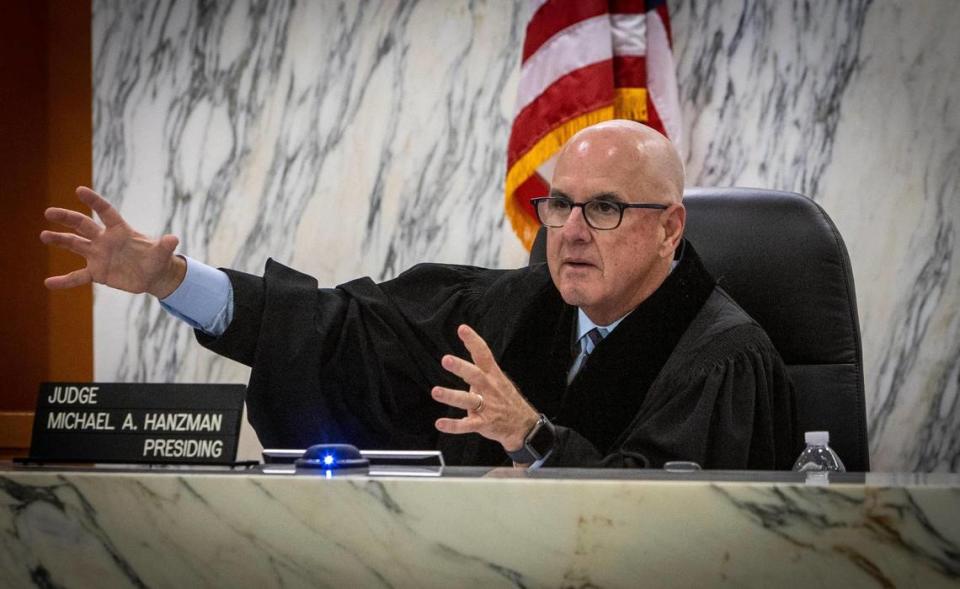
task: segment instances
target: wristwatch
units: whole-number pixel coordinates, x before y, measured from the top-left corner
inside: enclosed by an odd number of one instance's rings
[[[531,464],[543,458],[554,447],[556,440],[555,426],[551,423],[545,415],[541,413],[537,422],[525,437],[523,446],[518,450],[506,452],[512,461],[519,464]]]

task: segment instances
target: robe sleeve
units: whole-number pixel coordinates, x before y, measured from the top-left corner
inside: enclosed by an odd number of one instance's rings
[[[661,468],[665,462],[673,460],[693,461],[708,469],[789,470],[799,450],[795,440],[795,401],[793,388],[780,357],[760,328],[754,325],[744,325],[717,338],[696,357],[674,360],[673,366],[682,365],[685,370],[674,370],[668,365],[649,391],[637,417],[610,452],[604,453],[575,431],[558,426],[558,445],[543,466],[628,468],[633,467]]]
[[[198,332],[198,342],[213,351],[252,367],[247,396],[249,419],[266,447],[305,447],[311,444],[345,442],[364,448],[434,448],[438,433],[432,424],[446,409],[429,396],[433,385],[458,386],[454,376],[442,369],[439,361],[444,353],[466,353],[456,336],[456,325],[463,322],[477,324],[488,311],[480,296],[498,276],[497,272],[471,267],[424,264],[411,269],[395,279],[379,284],[365,277],[331,289],[318,289],[314,279],[270,260],[262,278],[228,270],[234,290],[235,316],[223,335],[216,339]]]
[[[707,397],[715,400],[702,453],[706,468],[721,469],[777,470],[790,470],[799,452],[796,443],[796,413],[794,389],[779,355],[772,347],[759,344],[747,348],[706,370],[703,375],[703,388]]]
[[[252,367],[247,396],[249,419],[266,447],[302,448],[312,444],[343,442],[366,448],[436,448],[440,439],[433,422],[449,410],[429,397],[433,385],[461,388],[460,380],[440,367],[442,354],[467,355],[455,332],[460,323],[472,324],[498,354],[504,351],[525,302],[550,283],[545,269],[496,271],[470,267],[427,264],[416,266],[393,280],[378,284],[365,277],[331,289],[318,289],[314,279],[270,260],[263,277],[228,271],[234,291],[234,319],[219,339],[196,333],[201,345]],[[609,450],[600,450],[571,428],[558,427],[558,444],[544,466],[659,467],[667,460],[694,460],[706,468],[788,468],[798,451],[789,444],[792,437],[792,390],[778,355],[760,328],[752,323],[696,339],[702,345],[677,350],[647,393],[637,416]],[[475,461],[465,454],[464,464]]]

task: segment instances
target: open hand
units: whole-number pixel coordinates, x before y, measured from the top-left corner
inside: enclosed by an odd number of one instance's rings
[[[486,342],[468,325],[460,325],[457,332],[471,356],[472,362],[450,355],[445,355],[441,361],[443,368],[463,379],[469,386],[469,392],[437,386],[432,389],[433,399],[448,405],[467,410],[467,416],[459,419],[441,418],[436,421],[436,428],[441,432],[459,434],[475,432],[502,445],[506,451],[517,451],[523,444],[524,438],[537,422],[539,415],[500,368]]]
[[[63,275],[46,278],[45,284],[48,289],[62,289],[75,287],[95,282],[133,293],[150,293],[162,299],[173,292],[182,281],[186,271],[186,262],[173,254],[180,240],[172,235],[164,235],[158,240],[153,240],[133,230],[110,204],[97,193],[86,187],[78,187],[76,193],[80,201],[89,206],[103,220],[101,225],[88,216],[75,211],[52,207],[45,211],[46,219],[69,228],[74,232],[41,231],[40,238],[43,243],[57,246],[82,256],[86,259],[86,267]]]

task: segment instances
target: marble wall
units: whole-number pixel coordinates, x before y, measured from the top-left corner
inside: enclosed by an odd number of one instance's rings
[[[500,266],[521,266],[526,257],[502,216],[504,154],[513,107],[527,4],[519,1],[410,1],[128,2],[94,1],[94,175],[96,187],[112,200],[133,225],[148,233],[173,232],[182,238],[181,252],[212,263],[258,273],[268,255],[314,275],[325,285],[365,274],[382,280],[421,260]],[[930,0],[817,2],[676,0],[671,3],[689,185],[761,186],[803,192],[824,205],[846,238],[856,276],[864,347],[868,414],[874,469],[909,471],[960,470],[960,279],[954,259],[960,193],[959,39],[960,4]],[[95,289],[95,367],[98,380],[210,382],[245,382],[247,369],[199,349],[188,330],[164,314],[156,301]]]

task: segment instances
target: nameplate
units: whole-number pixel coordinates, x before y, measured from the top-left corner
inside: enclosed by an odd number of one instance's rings
[[[33,429],[29,460],[37,461],[139,463],[229,464],[235,461],[246,386],[242,385],[201,384],[81,383],[41,383]]]

